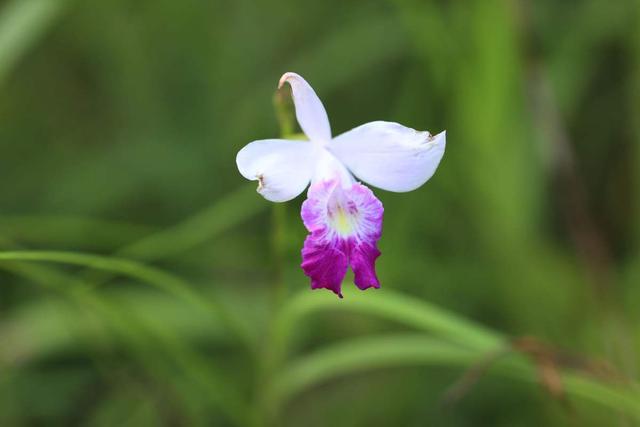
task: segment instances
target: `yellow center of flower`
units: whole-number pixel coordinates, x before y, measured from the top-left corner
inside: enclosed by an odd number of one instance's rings
[[[355,215],[351,214],[346,211],[339,205],[336,210],[332,214],[330,218],[330,222],[333,229],[339,234],[343,236],[348,236],[354,234],[357,226],[357,214]]]

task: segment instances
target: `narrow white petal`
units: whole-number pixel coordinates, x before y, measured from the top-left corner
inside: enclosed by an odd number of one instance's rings
[[[355,176],[365,182],[385,190],[399,192],[411,191],[419,187],[431,178],[444,154],[446,142],[446,135],[444,131],[437,135],[433,136],[427,131],[422,132],[391,122],[377,121],[362,125],[336,137],[329,145],[329,150],[334,153],[339,160],[344,163]]]
[[[290,200],[302,193],[309,183],[314,170],[313,152],[316,148],[309,141],[296,141],[275,139],[261,140],[252,142],[239,151],[236,158],[236,162],[241,175],[250,180],[259,180],[257,191],[268,200],[275,202],[282,202]]]
[[[300,75],[292,72],[287,72],[281,77],[278,88],[281,88],[285,83],[289,83],[291,87],[298,122],[301,128],[310,140],[321,142],[328,142],[331,138],[331,133],[330,126],[325,108],[313,89]]]

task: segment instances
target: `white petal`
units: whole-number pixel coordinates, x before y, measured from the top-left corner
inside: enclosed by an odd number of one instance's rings
[[[411,191],[421,186],[433,175],[445,151],[446,135],[444,131],[437,135],[433,136],[428,132],[420,132],[397,123],[377,121],[362,125],[336,137],[328,147],[349,169],[354,175],[363,181],[385,190],[400,192]]]
[[[327,114],[322,103],[312,88],[299,74],[288,72],[281,77],[278,87],[280,88],[286,83],[290,84],[296,111],[296,117],[301,128],[310,140],[321,142],[328,142],[331,138],[331,132]]]
[[[309,183],[314,170],[313,155],[315,148],[310,142],[274,139],[260,140],[252,142],[239,151],[236,158],[236,162],[241,175],[250,180],[259,180],[257,191],[268,200],[275,202],[282,202],[290,200],[302,193]]]

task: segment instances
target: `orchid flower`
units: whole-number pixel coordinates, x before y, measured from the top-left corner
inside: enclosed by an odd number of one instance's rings
[[[287,72],[280,79],[278,89],[288,82],[291,87],[297,120],[308,140],[265,139],[252,142],[241,149],[236,158],[238,169],[245,178],[258,181],[258,192],[269,201],[284,202],[295,198],[310,186],[301,210],[302,221],[309,232],[302,250],[302,268],[311,281],[311,289],[327,288],[342,298],[341,285],[350,265],[353,271],[355,285],[362,290],[372,287],[379,288],[380,283],[375,271],[375,262],[381,253],[376,245],[382,234],[383,206],[370,189],[358,182],[355,178],[384,190],[396,192],[407,192],[418,188],[432,177],[445,151],[446,136],[444,131],[433,137],[428,131],[418,131],[393,122],[377,121],[364,124],[333,138],[325,108],[311,86],[299,74]]]

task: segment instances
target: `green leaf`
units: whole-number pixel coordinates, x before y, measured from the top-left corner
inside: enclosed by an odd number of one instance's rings
[[[247,425],[247,412],[238,393],[229,391],[220,374],[214,368],[167,328],[161,327],[137,317],[134,312],[111,302],[95,293],[85,284],[78,283],[78,279],[68,276],[53,269],[39,266],[28,266],[18,263],[8,264],[0,263],[1,267],[45,285],[54,287],[92,315],[102,319],[131,352],[132,356],[149,372],[163,383],[174,385],[179,384],[171,375],[172,369],[171,362],[176,364],[188,376],[190,383],[203,389],[207,400],[218,408],[237,425]],[[18,252],[1,252],[0,259],[10,260],[15,259],[45,260],[82,265],[95,265],[111,264],[111,270],[125,271],[129,269],[115,267],[118,263],[113,260],[91,261],[91,256],[79,254],[51,253],[40,253],[30,257]],[[11,355],[0,353],[0,369],[14,364]],[[145,266],[136,266],[136,270],[144,272]],[[133,277],[145,276],[139,273]],[[94,334],[88,339],[96,339]]]
[[[272,391],[274,405],[281,405],[295,394],[340,376],[381,368],[425,365],[434,366],[472,367],[491,354],[482,351],[466,349],[454,344],[416,334],[396,334],[394,335],[354,339],[327,347],[288,363],[276,378]],[[568,394],[612,409],[621,411],[640,420],[640,395],[629,387],[604,383],[583,375],[570,373],[562,375],[563,384]],[[496,360],[495,365],[488,371],[520,380],[536,382],[537,376],[535,369],[522,356],[512,355],[507,358]]]
[[[206,298],[196,293],[188,283],[177,277],[163,271],[134,261],[118,258],[81,253],[48,251],[5,251],[0,253],[0,261],[28,261],[57,263],[82,266],[94,269],[102,270],[136,279],[170,293],[197,307],[205,310],[216,316],[220,320],[232,331],[247,344],[251,341],[249,334],[240,323],[212,298]]]
[[[483,351],[489,351],[502,347],[504,341],[500,334],[493,332],[488,329],[428,303],[409,296],[404,296],[387,289],[379,292],[362,292],[357,290],[347,289],[343,292],[344,300],[337,299],[334,295],[306,292],[301,292],[291,298],[283,309],[278,320],[278,331],[281,344],[286,347],[295,326],[303,323],[301,318],[319,312],[327,312],[338,311],[369,315],[378,317],[434,334],[450,342],[462,345],[467,348]]]

